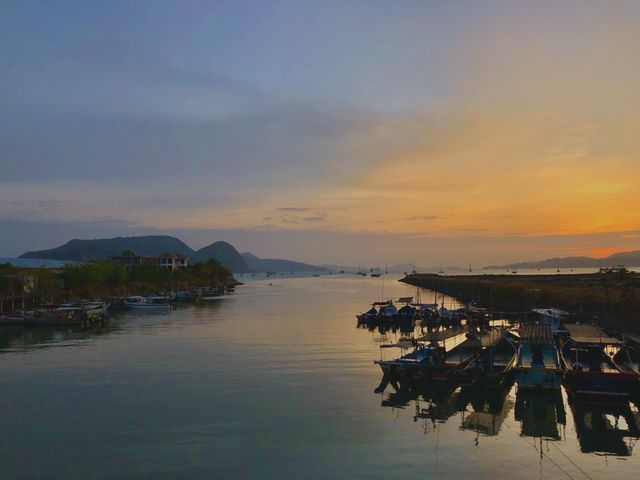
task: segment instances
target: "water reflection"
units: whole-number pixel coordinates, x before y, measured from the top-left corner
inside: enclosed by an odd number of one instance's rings
[[[630,456],[640,435],[640,413],[636,405],[626,402],[614,404],[590,403],[565,395],[558,391],[540,391],[515,388],[512,381],[500,389],[488,389],[463,387],[451,382],[421,383],[400,380],[384,375],[374,392],[383,395],[380,406],[393,409],[414,409],[414,421],[424,420],[424,430],[425,434],[436,428],[437,423],[446,423],[459,413],[460,431],[468,430],[484,436],[498,436],[506,423],[511,418],[519,424],[521,437],[531,437],[541,441],[557,442],[565,439],[567,416],[566,401],[569,405],[575,427],[576,436],[582,453],[617,456],[622,457]]]
[[[515,406],[513,400],[509,395],[514,383],[511,381],[499,389],[485,389],[467,388],[463,387],[458,402],[459,409],[463,414],[461,430],[471,430],[480,434],[491,436],[498,435],[503,423]],[[471,409],[469,412],[469,405]]]
[[[221,302],[213,302],[202,305],[196,304],[182,307],[176,310],[157,312],[142,311],[110,312],[107,321],[101,324],[75,325],[0,325],[0,354],[45,349],[61,346],[81,345],[88,340],[102,338],[116,334],[120,334],[137,329],[151,329],[166,328],[185,321],[184,311],[188,310],[190,315],[201,321],[207,318],[213,318],[214,314],[221,308]]]
[[[57,345],[68,345],[68,342],[75,340],[85,340],[94,337],[98,337],[113,334],[121,330],[120,326],[114,323],[110,323],[100,326],[96,325],[87,327],[77,326],[54,326],[50,327],[46,326],[29,327],[15,326],[4,326],[0,327],[0,353],[6,353],[24,351],[36,349],[50,348]]]
[[[571,409],[580,446],[582,452],[608,455],[625,456],[630,456],[637,440],[640,436],[640,431],[638,423],[638,415],[633,413],[628,402],[622,402],[610,404],[594,403],[579,401],[569,395],[569,405]]]
[[[522,436],[556,441],[561,439],[561,431],[563,432],[566,425],[566,413],[562,396],[559,390],[540,391],[531,389],[518,389],[516,393],[515,412],[515,420],[520,422]]]

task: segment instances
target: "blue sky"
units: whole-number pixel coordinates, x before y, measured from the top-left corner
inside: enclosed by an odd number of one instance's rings
[[[621,205],[633,203],[640,148],[630,127],[637,118],[638,57],[635,51],[640,7],[632,2],[448,2],[318,1],[212,2],[15,2],[7,2],[0,17],[0,106],[0,223],[14,232],[0,240],[1,256],[47,246],[47,232],[61,229],[80,237],[177,230],[202,245],[227,234],[241,250],[260,247],[259,256],[295,254],[295,258],[339,263],[361,254],[363,261],[434,261],[439,258],[499,262],[606,248],[628,248],[640,226]],[[473,250],[476,243],[498,246],[513,236],[524,239],[516,251]],[[317,246],[282,249],[283,238],[318,238]],[[428,252],[409,245],[415,237],[434,244]],[[363,246],[361,236],[391,238]],[[339,238],[353,238],[353,251],[345,251]],[[537,250],[535,238],[555,238],[552,242]]]

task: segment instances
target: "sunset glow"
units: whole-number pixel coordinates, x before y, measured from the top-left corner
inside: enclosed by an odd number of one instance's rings
[[[244,10],[241,18],[233,6],[195,8],[185,20],[196,45],[224,45],[223,50],[197,48],[179,35],[168,8],[127,10],[121,33],[103,37],[42,13],[44,42],[22,44],[30,25],[19,20],[4,30],[4,61],[14,63],[1,91],[6,117],[0,124],[0,221],[35,230],[50,223],[86,226],[96,234],[181,230],[199,239],[228,234],[248,243],[273,232],[318,232],[319,246],[338,236],[377,235],[397,238],[362,252],[370,262],[383,257],[402,262],[419,255],[426,262],[464,257],[477,262],[523,260],[545,253],[562,255],[577,251],[595,254],[638,247],[640,174],[639,97],[640,69],[636,48],[640,43],[638,4],[621,2],[608,6],[597,2],[463,3],[441,7],[399,8],[392,17],[372,6],[352,7],[363,18],[357,35],[331,4],[309,9],[295,5]],[[20,232],[3,246],[6,255],[20,253]],[[418,237],[431,244],[422,253],[405,245]],[[264,254],[281,254],[280,247],[263,237]],[[482,253],[465,251],[468,237],[485,246]],[[357,252],[345,252],[326,261],[345,261]],[[298,252],[302,257],[318,255],[316,246]],[[226,21],[238,27],[231,33],[218,30]],[[159,33],[172,28],[176,38],[165,38]],[[84,13],[99,23],[99,12]],[[446,247],[440,239],[457,239]]]

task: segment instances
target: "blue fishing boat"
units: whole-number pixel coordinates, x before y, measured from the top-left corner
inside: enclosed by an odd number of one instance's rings
[[[523,323],[519,329],[520,343],[514,368],[516,382],[519,388],[534,388],[560,390],[563,378],[563,373],[558,350],[553,339],[551,325],[540,323]]]

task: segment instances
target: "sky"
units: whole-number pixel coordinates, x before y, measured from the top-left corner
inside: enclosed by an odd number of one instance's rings
[[[166,233],[178,236],[196,249],[220,239],[258,255],[337,264],[415,262],[420,265],[505,263],[568,255],[604,256],[614,252],[640,249],[640,107],[639,2],[628,1],[338,1],[118,1],[34,2],[25,0],[5,2],[0,24],[0,256],[17,256],[25,251],[56,246],[71,239]]]

